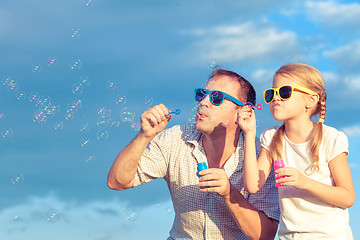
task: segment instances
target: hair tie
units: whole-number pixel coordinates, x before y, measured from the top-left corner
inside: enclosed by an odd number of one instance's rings
[[[324,119],[322,118],[321,118],[317,121],[320,123],[324,123]]]

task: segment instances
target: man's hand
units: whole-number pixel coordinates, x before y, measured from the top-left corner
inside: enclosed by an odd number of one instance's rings
[[[171,114],[170,116],[169,111],[163,104],[159,104],[152,107],[146,110],[141,116],[141,131],[144,135],[146,137],[151,139],[157,135],[159,133],[164,130],[171,118]]]
[[[206,169],[199,172],[199,175],[201,175],[199,186],[201,187],[208,186],[208,188],[200,188],[200,191],[205,192],[214,192],[223,197],[229,197],[230,195],[230,183],[228,178],[224,170],[223,169],[213,168],[209,168],[211,169]]]

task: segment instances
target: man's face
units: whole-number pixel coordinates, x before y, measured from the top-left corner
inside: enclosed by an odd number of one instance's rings
[[[212,104],[210,101],[209,95],[207,95],[198,105],[196,117],[196,121],[195,126],[197,130],[207,135],[214,134],[217,132],[222,133],[227,129],[236,129],[237,125],[235,122],[236,118],[236,114],[239,108],[239,106],[225,98],[221,105],[217,106]],[[213,91],[216,90],[224,92],[238,99],[238,97],[240,90],[240,85],[237,81],[232,79],[227,76],[216,76],[209,80],[209,81],[205,87],[205,89]]]

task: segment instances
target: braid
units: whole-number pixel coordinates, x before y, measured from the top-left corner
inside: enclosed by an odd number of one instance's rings
[[[280,128],[276,131],[272,139],[270,146],[270,155],[273,160],[282,158],[283,144],[285,125],[284,121]]]
[[[311,170],[319,170],[319,163],[318,165],[319,159],[319,151],[322,140],[323,132],[323,123],[325,118],[326,112],[326,93],[323,91],[319,93],[318,109],[319,115],[319,122],[317,125],[312,138],[310,150],[313,162],[313,164],[311,168]]]
[[[320,98],[318,103],[319,105],[319,118],[320,116],[319,121],[321,123],[323,123],[325,118],[326,112],[326,94],[325,92],[321,92],[319,95]]]

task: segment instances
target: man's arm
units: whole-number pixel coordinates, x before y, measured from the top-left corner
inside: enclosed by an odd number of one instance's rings
[[[231,185],[230,190],[230,194],[223,197],[231,213],[237,224],[246,235],[251,239],[274,239],[275,237],[278,226],[278,221],[268,217],[265,213],[254,208],[243,196],[236,188]]]
[[[111,167],[108,174],[107,183],[108,187],[115,190],[124,190],[130,188],[134,186],[134,178],[136,173],[139,160],[144,151],[151,140],[159,133],[164,130],[171,118],[168,109],[162,104],[151,107],[141,115],[141,130],[137,136],[119,153]]]
[[[232,186],[224,170],[216,168],[209,168],[198,173],[201,175],[199,186],[208,186],[208,188],[200,188],[200,191],[205,192],[214,192],[223,197],[226,204],[237,224],[244,234],[251,239],[274,239],[278,225],[278,221],[268,217],[265,213],[254,208],[235,187]]]

